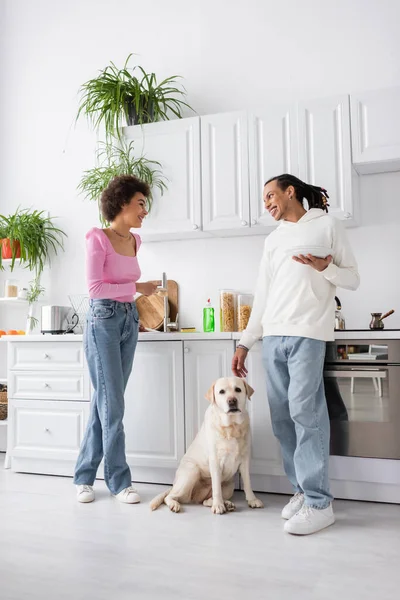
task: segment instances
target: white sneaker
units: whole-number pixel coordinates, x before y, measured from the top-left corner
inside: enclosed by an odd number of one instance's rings
[[[335,519],[331,503],[326,509],[317,509],[304,505],[302,507],[297,514],[296,514],[284,524],[284,530],[289,533],[297,535],[308,535],[319,531],[333,524]]]
[[[77,485],[77,498],[78,502],[85,503],[89,503],[94,501],[95,497],[94,491],[92,486],[88,485]]]
[[[131,504],[140,503],[140,497],[136,490],[131,486],[122,490],[122,491],[115,495],[116,498],[121,502]]]
[[[281,515],[283,519],[288,520],[292,518],[302,507],[304,503],[304,494],[299,492],[291,498],[288,504],[282,509]]]

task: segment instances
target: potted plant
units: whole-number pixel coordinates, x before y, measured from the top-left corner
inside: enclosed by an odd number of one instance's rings
[[[183,107],[193,110],[183,99],[186,95],[184,87],[177,87],[180,76],[175,75],[167,78],[158,84],[155,73],[147,73],[141,66],[127,67],[132,54],[129,54],[122,69],[118,69],[116,65],[112,62],[100,72],[99,76],[84,83],[80,88],[81,98],[77,115],[77,119],[84,113],[97,130],[101,123],[104,123],[107,141],[115,136],[121,139],[121,122],[125,119],[127,125],[141,124],[163,120],[168,120],[169,111],[178,118],[182,118],[182,111]]]
[[[40,296],[44,293],[45,289],[40,285],[39,277],[37,277],[31,282],[28,290],[26,299],[28,300],[29,304],[29,308],[27,318],[26,328],[25,332],[28,336],[32,331],[38,324],[38,319],[34,317],[34,306]]]
[[[63,238],[66,234],[60,229],[55,226],[51,217],[46,217],[43,211],[24,209],[18,208],[14,214],[8,216],[0,215],[0,229],[2,237],[0,259],[0,269],[4,269],[2,262],[2,258],[11,258],[11,271],[14,267],[16,258],[20,258],[22,264],[36,273],[36,278],[40,275],[47,259],[49,259],[52,253],[57,254],[58,249],[63,249]]]
[[[151,188],[158,188],[162,195],[166,187],[165,178],[159,169],[160,163],[146,159],[144,156],[137,158],[134,157],[134,148],[132,140],[129,144],[126,142],[121,142],[121,146],[115,146],[111,144],[104,143],[100,143],[100,147],[97,153],[98,166],[84,172],[83,176],[79,184],[78,188],[88,200],[95,201],[99,204],[101,193],[115,176],[122,175],[134,175],[147,182]],[[148,207],[150,211],[152,200],[152,195],[148,199]],[[100,220],[104,224],[104,220],[100,213]]]

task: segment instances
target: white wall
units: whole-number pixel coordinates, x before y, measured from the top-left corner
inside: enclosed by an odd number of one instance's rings
[[[83,170],[92,166],[95,136],[83,121],[74,126],[78,87],[112,60],[120,66],[130,51],[138,53],[140,64],[161,76],[183,74],[191,105],[201,114],[254,107],[270,100],[322,96],[397,85],[400,77],[400,39],[398,33],[400,6],[398,0],[275,1],[269,0],[228,1],[194,0],[155,0],[151,2],[74,0],[63,3],[50,0],[1,0],[5,33],[2,47],[1,80],[0,142],[1,146],[0,212],[12,212],[19,205],[49,209],[68,234],[65,253],[54,261],[47,299],[64,304],[69,293],[84,293],[84,233],[97,223],[97,209],[77,195],[76,188]],[[386,325],[400,327],[398,260],[400,253],[400,212],[398,196],[400,173],[365,177],[361,181],[362,226],[348,232],[359,261],[362,283],[357,293],[339,292],[348,327],[367,327],[371,310],[399,309]],[[182,324],[201,326],[201,309],[209,295],[216,306],[219,287],[231,287],[245,291],[253,288],[263,242],[261,237],[147,244],[142,247],[140,259],[144,279],[158,278],[163,270],[180,284]],[[24,327],[24,315],[1,313],[0,327]]]

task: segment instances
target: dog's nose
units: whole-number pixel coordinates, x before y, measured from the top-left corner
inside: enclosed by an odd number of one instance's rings
[[[229,408],[236,408],[237,406],[237,398],[233,397],[229,397],[231,398],[228,398],[228,404]]]

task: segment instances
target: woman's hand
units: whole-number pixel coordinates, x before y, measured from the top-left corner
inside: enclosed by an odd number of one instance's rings
[[[150,296],[156,293],[157,291],[157,287],[161,285],[161,280],[157,280],[159,281],[150,281],[136,284],[136,288],[137,292],[141,294],[146,296]]]
[[[248,352],[249,351],[239,346],[239,348],[237,348],[232,360],[231,368],[234,375],[238,377],[245,378],[248,372],[245,366],[245,362]]]
[[[332,261],[333,257],[330,255],[325,258],[320,258],[313,256],[309,254],[305,256],[300,254],[298,257],[292,256],[293,260],[302,264],[309,265],[314,269],[320,272],[324,271]]]

